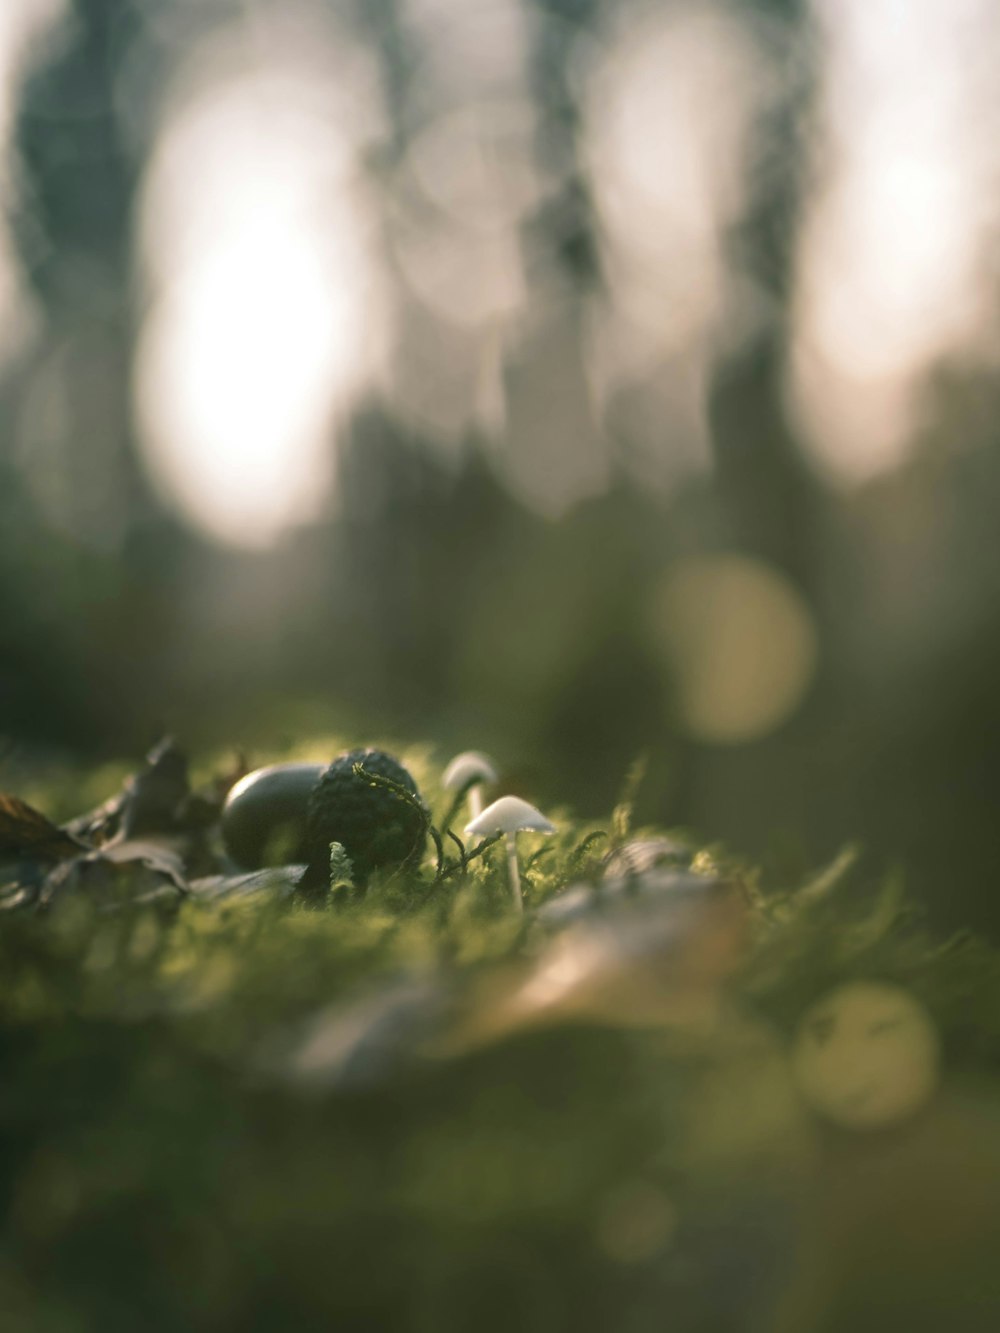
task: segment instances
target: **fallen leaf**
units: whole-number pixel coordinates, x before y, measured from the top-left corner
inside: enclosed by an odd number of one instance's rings
[[[43,814],[15,795],[8,793],[0,793],[0,856],[21,855],[44,860],[58,860],[77,855],[88,845],[72,834],[58,827]]]

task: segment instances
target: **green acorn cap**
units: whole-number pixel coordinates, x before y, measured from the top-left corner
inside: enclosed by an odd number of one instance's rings
[[[341,843],[353,867],[355,881],[360,887],[376,868],[418,860],[423,851],[426,837],[426,822],[417,786],[411,774],[393,756],[376,749],[357,749],[336,758],[322,774],[309,796],[306,830],[307,868],[301,884],[305,889],[321,889],[329,883],[330,842]],[[402,793],[371,779],[384,779],[414,797],[413,803]]]

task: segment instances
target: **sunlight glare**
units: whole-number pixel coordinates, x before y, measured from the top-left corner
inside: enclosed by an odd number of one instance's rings
[[[264,70],[207,82],[169,118],[150,167],[143,199],[142,239],[153,300],[141,341],[137,371],[137,412],[150,470],[165,496],[191,521],[216,540],[244,547],[267,547],[288,529],[316,517],[330,497],[332,429],[371,375],[377,359],[383,316],[368,239],[366,211],[356,163],[357,143],[340,106],[325,95],[336,72],[311,63],[286,65],[274,54]]]
[[[907,455],[919,415],[919,390],[926,371],[941,358],[973,354],[987,336],[995,305],[984,268],[984,249],[996,228],[995,180],[1000,167],[1000,99],[993,71],[1000,53],[1000,26],[992,0],[911,0],[871,5],[865,0],[813,0],[826,40],[827,60],[821,122],[826,173],[807,216],[800,253],[790,397],[814,457],[834,481],[861,482],[899,463]]]

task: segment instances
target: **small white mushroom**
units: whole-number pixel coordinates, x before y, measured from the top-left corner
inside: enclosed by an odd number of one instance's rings
[[[505,835],[509,881],[516,911],[523,914],[523,902],[516,846],[516,840],[518,832],[529,831],[550,834],[555,832],[555,827],[534,807],[525,801],[514,796],[505,796],[492,803],[465,827],[465,833],[473,836],[486,837],[501,833]]]
[[[482,752],[466,751],[454,757],[447,767],[443,776],[443,784],[446,789],[460,791],[467,789],[468,795],[470,817],[475,820],[482,812],[482,784],[497,782],[498,776],[491,758]]]

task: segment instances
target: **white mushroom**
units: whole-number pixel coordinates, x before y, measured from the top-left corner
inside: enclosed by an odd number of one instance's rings
[[[555,832],[555,827],[533,806],[516,796],[505,796],[494,802],[466,826],[465,833],[473,836],[486,837],[501,833],[505,835],[509,881],[516,911],[524,913],[516,846],[516,837],[519,832],[528,831],[550,834]]]
[[[482,813],[482,784],[497,782],[498,775],[490,757],[481,752],[467,751],[461,753],[453,758],[446,769],[443,778],[443,784],[446,789],[460,791],[467,789],[470,815],[474,820]]]

